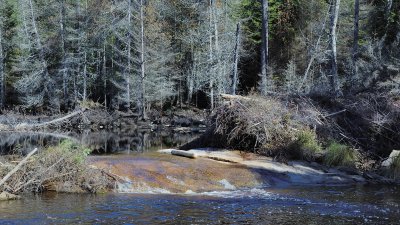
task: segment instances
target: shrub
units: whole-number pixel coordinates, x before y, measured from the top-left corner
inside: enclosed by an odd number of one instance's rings
[[[57,146],[47,148],[48,154],[59,155],[71,161],[71,163],[75,163],[78,165],[82,165],[85,161],[87,156],[91,153],[91,149],[85,147],[74,142],[70,140],[64,140]]]
[[[330,166],[347,166],[351,167],[355,166],[355,162],[357,158],[357,156],[356,151],[352,148],[346,145],[341,144],[336,142],[332,142],[327,148],[324,160],[325,164],[329,165]]]
[[[314,131],[307,129],[305,129],[297,133],[297,138],[294,142],[290,148],[294,149],[291,151],[297,151],[298,153],[298,158],[306,159],[307,160],[314,160],[317,154],[322,152],[322,148],[317,139],[316,133]]]

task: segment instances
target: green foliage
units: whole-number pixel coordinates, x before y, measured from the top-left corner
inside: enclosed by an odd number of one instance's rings
[[[78,164],[79,165],[83,165],[87,157],[91,152],[92,150],[85,147],[74,142],[70,140],[64,140],[57,146],[50,147],[46,150],[51,154],[54,154],[59,156],[60,157],[64,157],[67,161],[67,159],[72,163]]]
[[[282,41],[288,41],[288,38],[292,37],[296,29],[295,25],[298,15],[297,11],[299,10],[300,0],[291,1],[289,0],[269,0],[269,29],[270,39],[281,38],[286,39]],[[235,6],[235,17],[244,20],[244,29],[246,32],[250,41],[254,44],[261,43],[262,14],[260,1],[248,0],[243,0]]]
[[[400,1],[393,1],[392,9],[388,12],[387,1],[372,1],[373,7],[374,7],[369,18],[368,25],[369,31],[371,36],[375,38],[380,38],[385,37],[386,44],[392,43],[396,38],[397,34],[400,30]]]
[[[295,141],[295,145],[297,149],[297,151],[300,151],[301,157],[307,160],[311,160],[315,157],[317,153],[321,153],[322,151],[321,145],[318,142],[316,133],[314,131],[307,129],[301,131],[295,136],[297,136],[297,140]]]
[[[353,167],[355,162],[357,158],[357,155],[354,149],[346,145],[341,144],[336,142],[333,142],[327,147],[326,152],[327,150],[324,161],[326,165],[333,166],[346,166]]]

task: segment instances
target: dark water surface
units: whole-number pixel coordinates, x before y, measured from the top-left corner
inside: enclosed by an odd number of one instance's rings
[[[145,152],[180,146],[190,141],[199,136],[199,133],[180,133],[169,130],[161,130],[156,132],[148,130],[149,131],[138,131],[136,130],[120,132],[111,132],[103,130],[105,131],[92,132],[90,131],[80,131],[64,133],[29,132],[0,132],[0,154],[8,154],[13,151],[18,151],[23,153],[27,153],[37,147],[40,149],[44,147],[44,146],[55,145],[62,141],[68,139],[80,143],[89,147],[93,150],[93,154],[109,154],[127,152]]]
[[[84,195],[47,193],[40,195],[28,195],[21,200],[0,202],[0,224],[274,224],[320,224],[324,225],[335,224],[400,224],[400,188],[391,186],[353,186],[351,187],[302,187],[257,189],[226,191],[179,195],[167,194],[129,194],[115,193],[95,195]],[[98,134],[89,133],[68,135],[81,142],[91,146],[100,154],[108,153],[133,154],[140,156],[154,150],[178,145],[192,139],[193,135],[184,135],[169,133],[144,133],[125,135],[103,132]],[[0,133],[0,147],[4,153],[14,146],[27,150],[34,146],[41,146],[59,142],[62,138],[49,137],[44,134],[10,134]]]
[[[296,188],[281,190],[257,190],[205,193],[201,195],[189,195],[115,194],[93,195],[47,194],[36,196],[28,196],[22,200],[6,202],[0,202],[0,224],[325,224],[399,224],[400,216],[400,191],[397,187],[366,187]]]

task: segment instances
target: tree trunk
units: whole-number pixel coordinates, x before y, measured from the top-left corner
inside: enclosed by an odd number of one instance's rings
[[[269,5],[268,0],[262,0],[262,37],[261,58],[261,87],[260,87],[262,96],[267,94],[268,82],[268,64],[269,50],[268,52],[269,46],[269,39],[268,41],[269,35]]]
[[[237,94],[236,93],[238,78],[238,66],[240,54],[239,56],[240,49],[240,45],[241,39],[240,23],[237,24],[236,35],[236,40],[234,52],[234,66],[231,79],[231,94],[233,95]]]
[[[330,37],[330,43],[329,41],[330,46],[331,56],[330,55],[331,67],[331,71],[330,78],[331,88],[335,96],[339,94],[339,83],[338,79],[337,62],[337,34],[336,32],[339,14],[340,2],[340,0],[332,0],[331,7],[331,12],[330,16],[331,16]]]
[[[107,108],[107,76],[106,59],[106,38],[104,38],[103,47],[103,66],[102,70],[103,80],[104,98],[104,104],[106,110]]]
[[[355,0],[354,11],[354,34],[353,39],[354,37],[353,44],[353,52],[352,56],[353,66],[353,76],[356,76],[357,74],[357,67],[356,63],[358,58],[358,53],[359,29],[359,7],[360,5],[359,0]]]
[[[2,37],[2,28],[0,25],[0,111],[5,105],[5,81],[4,64],[4,57],[2,45],[3,40]]]
[[[212,33],[211,31],[213,26],[212,21],[212,8],[213,0],[210,0],[209,2],[210,6],[209,11],[209,23],[210,28],[209,45],[209,56],[210,74],[210,82],[209,86],[210,90],[210,108],[213,109],[214,109],[214,75],[215,77],[213,66],[214,57],[212,56],[214,55],[213,50],[213,42]]]
[[[146,116],[145,105],[145,79],[145,52],[144,27],[144,1],[140,0],[140,13],[141,33],[141,59],[140,63],[141,65],[140,90],[141,88],[140,95],[140,103],[141,101],[140,108],[140,117],[144,120]]]
[[[85,50],[84,55],[84,63],[83,80],[83,101],[86,101],[87,99],[87,53]]]
[[[68,89],[67,91],[68,81],[67,68],[66,59],[66,55],[65,36],[65,13],[66,15],[65,8],[65,0],[61,0],[60,5],[60,28],[61,42],[62,58],[63,56],[62,63],[62,82],[64,107],[67,107],[68,103]]]
[[[131,80],[130,78],[132,69],[131,68],[131,37],[130,32],[129,30],[127,34],[128,42],[127,50],[128,58],[127,56],[128,65],[126,71],[125,69],[126,88],[126,97],[125,102],[126,100],[126,106],[125,106],[127,110],[130,110],[131,102],[131,97],[130,99],[131,93]],[[131,24],[131,20],[132,14],[131,16],[132,4],[132,0],[128,0],[128,9],[127,7],[128,13],[128,25],[130,28]]]
[[[386,10],[385,14],[386,20],[389,18],[392,8],[393,4],[393,0],[387,0],[387,6],[385,12]]]

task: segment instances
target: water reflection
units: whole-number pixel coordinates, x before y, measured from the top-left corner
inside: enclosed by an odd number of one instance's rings
[[[28,132],[0,132],[0,154],[8,154],[12,151],[18,151],[22,153],[26,153],[36,147],[40,147],[52,145],[56,145],[63,140],[68,139],[85,145],[89,147],[93,150],[93,154],[102,154],[138,152],[157,150],[164,148],[176,147],[192,140],[199,135],[195,133],[185,133],[185,134],[173,132],[172,130],[163,130],[161,131],[150,131],[114,132],[103,131],[95,132],[87,131],[63,133]]]

